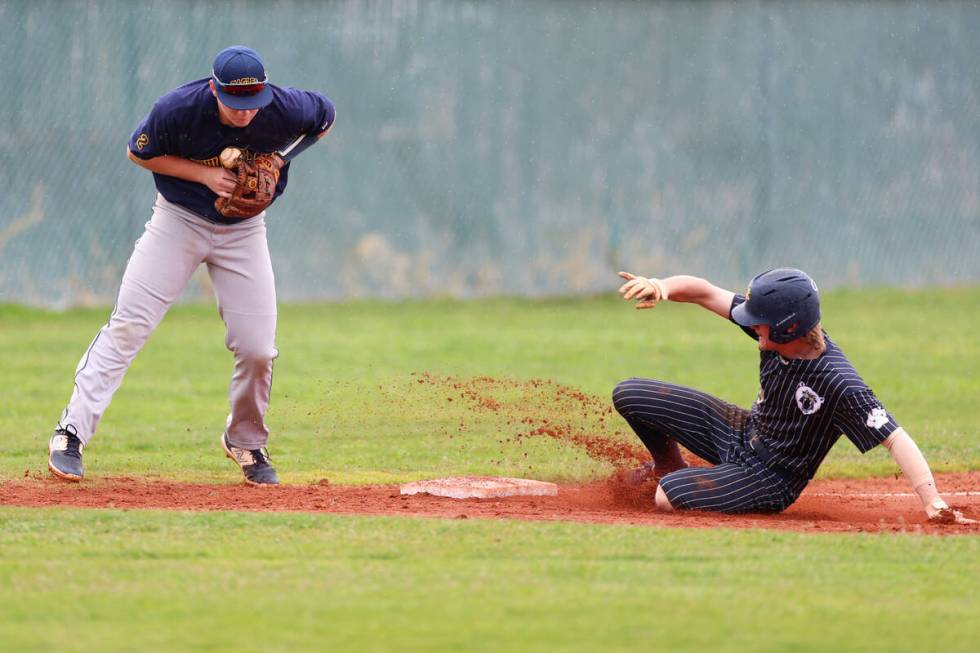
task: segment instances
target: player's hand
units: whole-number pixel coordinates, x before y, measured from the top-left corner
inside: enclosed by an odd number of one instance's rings
[[[951,508],[943,502],[938,501],[928,506],[926,510],[930,522],[938,524],[950,524],[967,525],[980,523],[976,520],[965,517],[961,511]]]
[[[657,279],[647,278],[638,276],[622,271],[617,274],[627,281],[618,290],[625,301],[638,300],[634,308],[641,309],[652,308],[660,301],[667,298],[667,294],[662,282]]]
[[[220,197],[229,198],[237,185],[237,176],[232,172],[222,167],[213,167],[200,166],[204,169],[201,174],[201,182]]]

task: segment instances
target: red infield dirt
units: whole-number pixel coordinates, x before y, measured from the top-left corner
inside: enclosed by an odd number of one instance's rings
[[[290,511],[320,513],[472,519],[512,519],[695,528],[759,528],[814,532],[899,532],[980,535],[980,525],[942,525],[929,523],[904,479],[816,480],[796,503],[782,514],[729,516],[711,513],[661,513],[654,510],[649,489],[640,492],[621,483],[617,477],[586,484],[560,486],[558,496],[458,500],[424,495],[401,496],[397,485],[340,486],[323,481],[315,485],[256,488],[241,484],[227,485],[190,484],[137,478],[105,478],[73,484],[43,477],[22,479],[0,483],[0,504],[33,507],[67,506],[88,508],[189,510]],[[980,519],[980,472],[938,475],[937,481],[949,503],[974,519]]]
[[[131,509],[275,511],[444,518],[512,519],[698,528],[759,528],[814,532],[905,532],[950,535],[980,535],[980,525],[932,524],[927,521],[916,496],[903,478],[814,481],[795,504],[782,514],[733,516],[710,513],[659,513],[653,508],[652,487],[634,488],[622,483],[622,472],[649,458],[648,454],[613,411],[608,398],[592,396],[548,380],[521,381],[483,377],[465,379],[421,373],[412,376],[408,387],[391,388],[393,398],[407,391],[429,392],[436,401],[458,402],[467,416],[445,434],[450,440],[474,423],[493,424],[502,450],[518,447],[528,438],[548,437],[616,470],[609,478],[589,483],[561,485],[557,496],[517,497],[461,500],[424,495],[401,495],[397,485],[332,485],[325,479],[307,486],[287,485],[274,488],[255,488],[236,483],[227,485],[178,483],[149,478],[101,478],[72,485],[41,474],[0,483],[0,505]],[[949,504],[970,518],[980,520],[980,472],[937,474],[937,485]],[[536,477],[530,464],[524,477]],[[694,457],[690,464],[705,464]]]

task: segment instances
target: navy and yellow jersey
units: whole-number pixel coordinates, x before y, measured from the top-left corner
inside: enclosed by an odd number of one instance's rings
[[[840,348],[825,334],[826,350],[820,357],[812,360],[786,359],[772,351],[760,351],[760,391],[750,410],[750,429],[756,442],[767,452],[770,465],[806,478],[812,478],[820,464],[842,433],[863,453],[875,447],[897,429],[898,425],[857,372]],[[744,295],[735,295],[731,309],[745,301]],[[750,328],[738,327],[757,341],[758,337]]]
[[[278,151],[303,134],[319,134],[329,129],[335,118],[335,108],[329,99],[319,93],[271,85],[274,100],[260,110],[248,126],[240,128],[222,124],[219,119],[217,102],[209,87],[209,77],[183,84],[160,98],[147,116],[142,119],[130,137],[129,149],[136,157],[146,160],[163,155],[174,155],[212,166],[218,166],[218,156],[224,148],[231,146],[240,148],[246,157]],[[213,206],[217,195],[204,185],[153,172],[156,187],[163,197],[213,222],[232,223],[241,220],[223,217]],[[289,163],[282,168],[276,190],[276,197],[282,194],[288,182]]]

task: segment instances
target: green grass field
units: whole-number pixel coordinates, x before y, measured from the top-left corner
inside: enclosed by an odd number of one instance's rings
[[[185,513],[5,509],[0,512],[0,639],[6,651],[708,651],[975,651],[979,538],[888,536],[815,536],[767,531],[698,531],[530,522],[427,520],[275,514]]]
[[[572,524],[427,520],[310,515],[0,508],[0,651],[554,650],[953,651],[976,648],[980,542],[976,537],[841,536],[749,531],[698,531]],[[692,306],[667,305],[641,313],[615,299],[444,301],[286,306],[281,308],[273,402],[267,421],[274,434],[270,446],[284,483],[306,483],[325,477],[334,483],[394,482],[459,473],[532,476],[552,480],[582,480],[606,474],[610,468],[550,439],[506,440],[520,428],[506,422],[516,414],[575,421],[579,428],[613,437],[624,426],[564,413],[545,390],[528,390],[529,379],[547,379],[605,399],[618,380],[639,374],[689,384],[747,406],[757,391],[755,344],[727,323]],[[980,347],[972,333],[980,313],[980,288],[933,291],[837,291],[825,295],[824,325],[940,472],[979,469]],[[224,349],[222,325],[213,307],[183,306],[173,310],[137,359],[84,456],[88,476],[149,475],[196,482],[239,483],[239,475],[216,445],[224,422],[231,355]],[[0,306],[0,397],[0,481],[46,471],[46,440],[70,392],[74,367],[109,310],[55,312]],[[450,396],[450,386],[417,382],[424,372],[463,380],[484,376],[515,381],[493,391],[506,410],[481,412]],[[820,473],[828,477],[895,474],[888,453],[876,449],[863,457],[845,441],[832,452]]]

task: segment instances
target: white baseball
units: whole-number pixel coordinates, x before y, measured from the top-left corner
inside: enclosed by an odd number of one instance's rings
[[[220,153],[219,158],[220,164],[227,169],[234,169],[237,165],[238,161],[242,154],[241,150],[235,147],[227,147]]]

